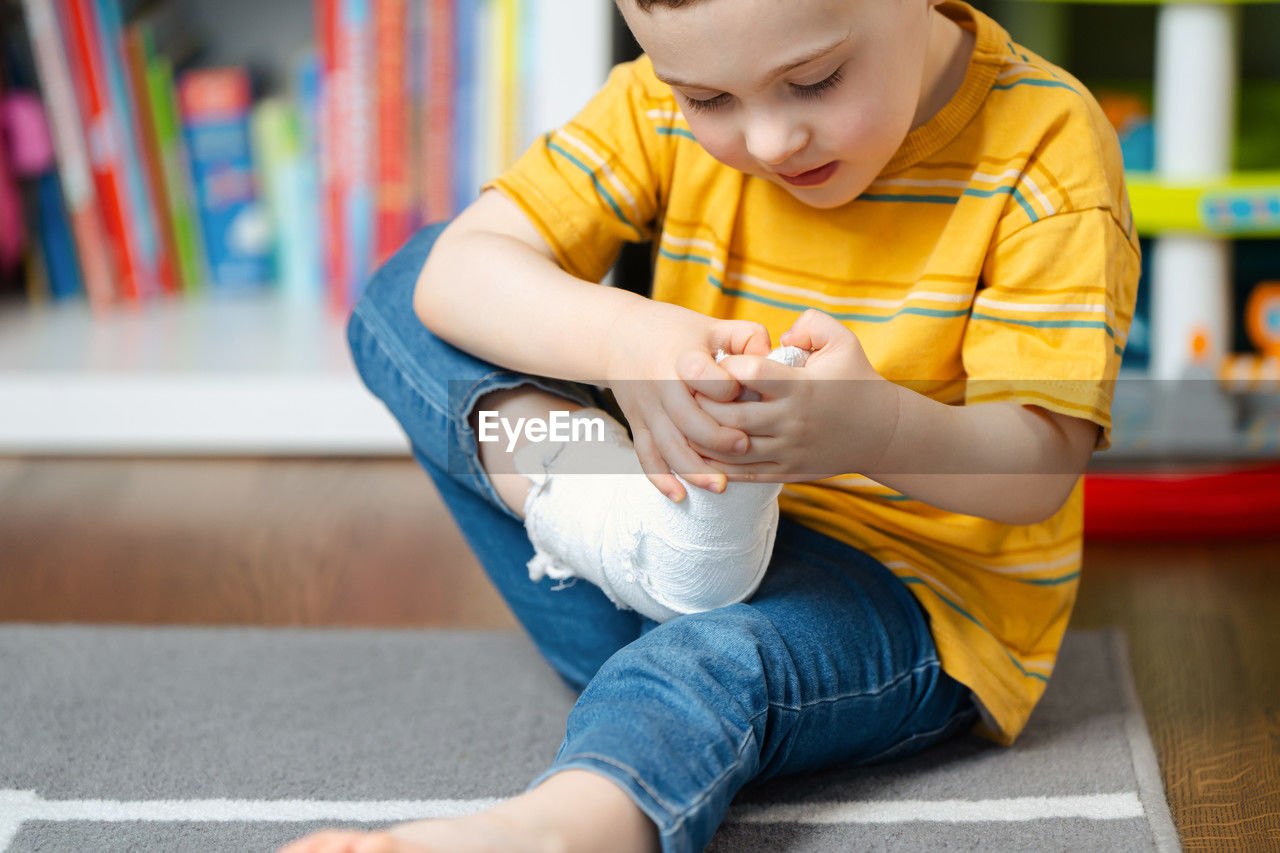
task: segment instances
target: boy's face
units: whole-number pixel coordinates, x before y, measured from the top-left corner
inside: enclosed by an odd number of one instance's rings
[[[654,7],[643,13],[632,0],[619,0],[620,9],[659,77],[670,84],[695,138],[713,157],[728,166],[775,183],[806,204],[818,208],[834,208],[857,198],[889,161],[916,122],[924,80],[933,8],[941,0],[703,0],[685,8]],[[831,47],[818,58],[794,64]],[[794,182],[785,178],[809,172]]]

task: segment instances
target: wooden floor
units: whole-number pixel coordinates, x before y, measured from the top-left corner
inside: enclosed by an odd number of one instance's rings
[[[428,479],[409,460],[340,460],[28,459],[0,457],[0,621],[231,625],[517,627],[453,526]],[[1186,849],[1280,849],[1280,541],[1257,543],[1093,543],[1088,546],[1075,627],[1119,625],[1128,631],[1136,679],[1178,829]]]

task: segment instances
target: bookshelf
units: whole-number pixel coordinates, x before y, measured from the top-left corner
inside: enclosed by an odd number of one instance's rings
[[[0,454],[407,455],[409,448],[397,424],[359,380],[347,350],[344,321],[319,305],[288,301],[272,291],[231,296],[167,299],[94,317],[81,302],[4,306],[0,317]]]
[[[346,347],[342,319],[324,307],[265,290],[255,293],[173,297],[92,316],[84,302],[0,305],[0,454],[243,454],[301,455],[324,454],[399,455],[409,452],[397,424],[357,378]],[[1250,435],[1236,432],[1246,413],[1264,409],[1277,397],[1205,395],[1190,431],[1184,417],[1163,433],[1145,428],[1157,411],[1184,413],[1185,402],[1156,395],[1146,373],[1124,372],[1121,379],[1143,394],[1116,401],[1117,447],[1097,457],[1102,464],[1203,455],[1242,460],[1280,457],[1280,447],[1267,432]],[[287,58],[304,45],[313,9],[310,0],[285,0],[270,4],[234,0],[217,9],[198,0],[171,0],[199,26],[212,61],[262,64],[284,78]],[[1141,227],[1156,233],[1203,231],[1204,198],[1272,192],[1280,182],[1280,171],[1238,176],[1208,174],[1175,182],[1162,175],[1131,175],[1130,193]],[[589,28],[577,50],[605,68],[609,60],[630,58],[637,49],[609,4],[613,19]],[[644,247],[629,247],[615,271],[620,284],[634,288],[645,273]],[[543,3],[566,17],[582,17],[595,0],[524,0]],[[1280,225],[1261,229],[1218,229],[1208,239],[1280,234]],[[1005,0],[996,13],[1012,8],[1051,10],[1064,8],[1051,0]],[[259,42],[273,31],[294,34],[276,54]],[[539,120],[545,125],[564,104],[538,104]],[[1217,383],[1203,382],[1184,387],[1204,390]],[[1143,434],[1141,441],[1125,442],[1125,434]],[[1059,35],[1062,27],[1048,26],[1044,32]],[[1280,434],[1280,416],[1272,427]]]
[[[362,384],[351,361],[345,338],[345,312],[335,308],[328,294],[290,295],[273,286],[221,289],[206,282],[198,293],[169,294],[92,311],[84,299],[0,302],[0,455],[407,455],[410,449],[398,425]],[[479,130],[503,122],[509,151],[487,150],[486,165],[512,158],[537,135],[568,120],[603,83],[613,57],[614,8],[597,0],[453,0],[456,62],[451,80],[474,72],[469,98],[456,88],[452,132],[497,137]],[[320,0],[231,0],[213,5],[202,0],[161,0],[166,17],[182,22],[183,51],[198,67],[241,66],[251,71],[263,96],[289,96],[296,87],[298,57],[315,46]],[[456,162],[458,202],[480,185],[484,165]],[[488,61],[485,50],[514,49],[496,34],[515,26],[521,36],[517,54],[503,52],[506,62]],[[536,68],[506,68],[512,55],[542,57]],[[422,17],[443,7],[448,0],[414,6]],[[456,151],[479,151],[455,137]],[[500,64],[513,76],[498,76]],[[494,103],[509,109],[505,119]]]

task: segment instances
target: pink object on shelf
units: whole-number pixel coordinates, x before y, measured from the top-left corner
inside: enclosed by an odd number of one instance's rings
[[[22,201],[12,160],[13,147],[7,121],[0,120],[0,270],[5,271],[15,268],[21,260],[26,240],[26,233]],[[9,98],[0,91],[0,108]],[[7,110],[0,109],[0,119],[7,115]]]
[[[19,178],[30,178],[40,176],[56,168],[55,152],[43,105],[37,96],[31,92],[18,90],[6,95],[0,102],[0,122],[6,133],[11,166]]]

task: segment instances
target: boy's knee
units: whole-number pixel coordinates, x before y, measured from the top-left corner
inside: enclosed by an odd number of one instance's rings
[[[709,611],[684,615],[660,624],[610,659],[606,665],[627,672],[658,667],[666,679],[679,680],[682,675],[698,679],[709,679],[726,687],[748,684],[766,685],[780,639],[776,627],[756,608],[744,602]]]

